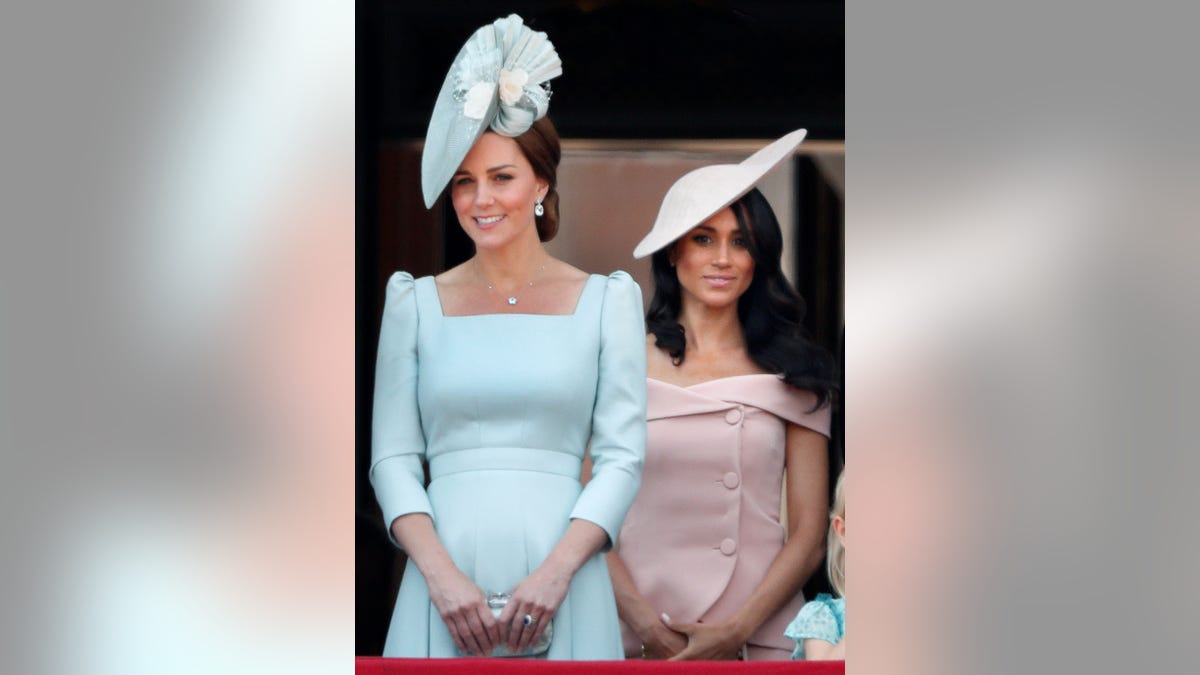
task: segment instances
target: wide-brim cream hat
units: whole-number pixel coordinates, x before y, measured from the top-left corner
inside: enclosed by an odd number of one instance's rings
[[[633,251],[633,258],[642,258],[668,245],[721,210],[729,206],[751,190],[768,174],[791,156],[806,134],[805,128],[790,133],[760,149],[739,164],[726,164],[706,166],[687,173],[674,183],[665,196],[652,229]]]

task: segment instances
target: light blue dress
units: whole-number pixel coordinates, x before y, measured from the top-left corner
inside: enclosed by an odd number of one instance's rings
[[[614,542],[639,486],[645,446],[645,338],[640,289],[627,273],[617,271],[608,277],[590,275],[572,315],[497,314],[444,317],[433,278],[397,273],[389,280],[378,351],[370,477],[387,526],[403,514],[426,513],[432,517],[437,534],[460,570],[487,592],[507,592],[542,563],[575,517],[597,524]],[[549,659],[599,660],[624,658],[613,591],[603,555],[597,553],[577,572],[555,617]],[[424,578],[410,560],[405,570],[384,650],[384,656],[461,657],[429,594]],[[580,464],[589,443],[593,462],[592,480],[581,490]],[[421,460],[428,460],[431,480],[425,488]]]
[[[785,630],[784,635],[797,643],[792,655],[793,660],[805,659],[804,646],[804,639],[818,639],[834,644],[840,642],[845,633],[845,598],[834,598],[829,594],[820,592],[814,600],[805,604]]]

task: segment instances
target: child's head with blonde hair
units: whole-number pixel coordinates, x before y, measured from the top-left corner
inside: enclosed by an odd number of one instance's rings
[[[845,490],[844,486],[845,470],[843,469],[836,483],[828,533],[827,554],[827,573],[832,586],[839,596],[845,597]]]

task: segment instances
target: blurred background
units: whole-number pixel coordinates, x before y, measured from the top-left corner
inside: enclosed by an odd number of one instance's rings
[[[419,176],[422,144],[434,100],[455,55],[474,30],[512,11],[551,38],[563,62],[564,74],[554,80],[550,116],[561,135],[564,155],[559,169],[560,231],[547,250],[587,272],[605,274],[619,268],[630,272],[642,287],[647,305],[653,290],[649,259],[633,261],[632,248],[650,229],[667,188],[687,171],[710,164],[739,162],[767,142],[799,127],[809,134],[794,156],[761,185],[785,232],[784,269],[808,303],[806,326],[813,340],[840,357],[843,329],[844,77],[844,9],[841,2],[634,2],[628,1],[480,3],[476,2],[413,3],[378,0],[360,4],[357,71],[358,127],[356,300],[357,318],[357,601],[356,644],[359,654],[380,654],[404,557],[389,546],[369,481],[370,421],[375,349],[386,281],[396,269],[419,275],[439,273],[467,259],[474,250],[444,198],[428,211],[422,201]],[[831,473],[841,468],[840,409],[831,456]],[[811,581],[808,593],[829,590],[821,571]]]

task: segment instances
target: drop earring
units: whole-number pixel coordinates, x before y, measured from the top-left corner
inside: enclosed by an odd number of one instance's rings
[[[536,203],[534,208],[534,212],[535,216],[539,217],[544,216],[545,210],[542,204],[542,198],[539,198]]]

